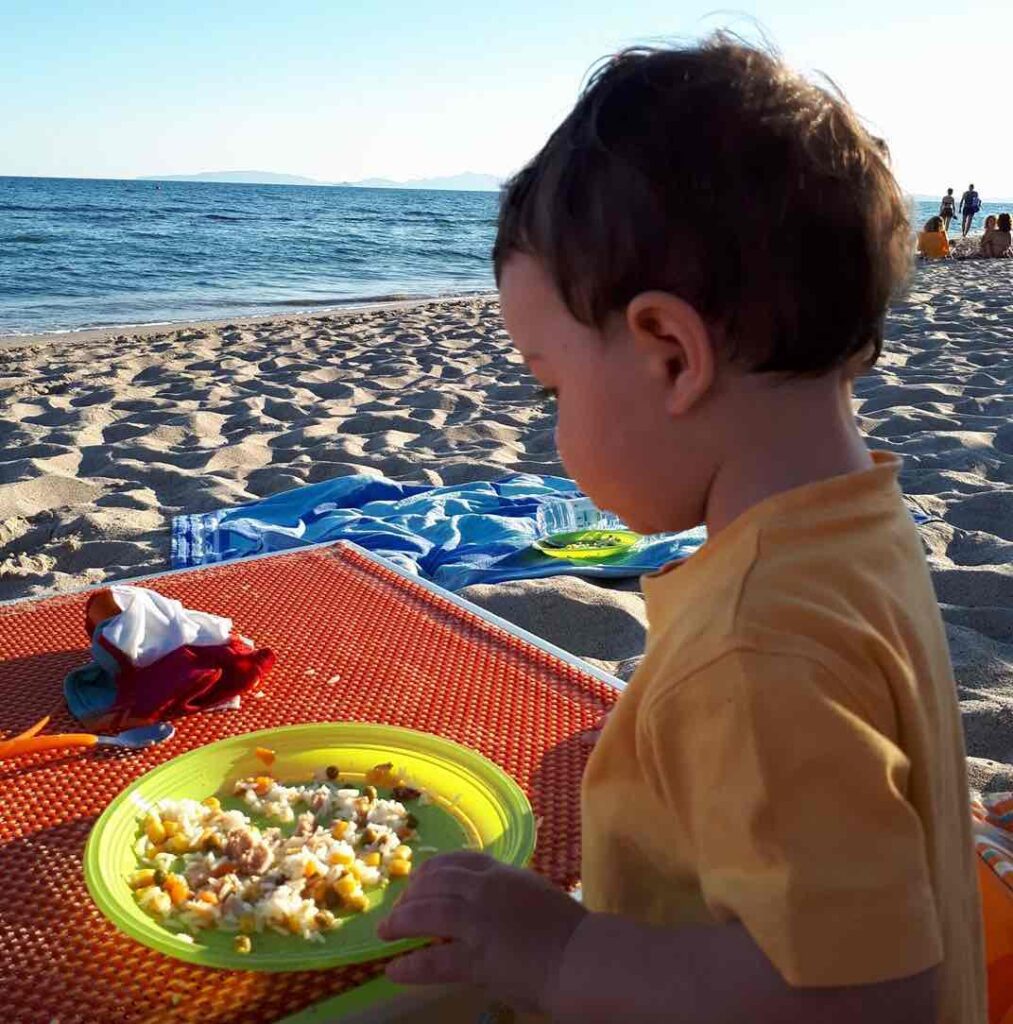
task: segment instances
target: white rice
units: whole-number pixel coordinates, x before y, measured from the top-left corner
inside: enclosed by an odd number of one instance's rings
[[[267,777],[237,780],[234,791],[248,810],[224,810],[213,801],[163,800],[139,819],[141,831],[134,847],[140,870],[132,879],[139,905],[165,923],[183,927],[189,934],[208,928],[251,934],[269,929],[315,942],[342,923],[341,913],[365,909],[365,892],[386,886],[392,874],[403,877],[410,870],[408,842],[415,840],[414,822],[401,801],[377,798],[371,786],[363,790],[320,779],[306,785],[286,785]],[[270,824],[260,828],[251,817]],[[297,822],[294,829],[281,827]]]

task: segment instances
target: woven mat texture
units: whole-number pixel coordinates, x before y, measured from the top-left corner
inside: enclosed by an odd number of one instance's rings
[[[124,786],[171,757],[231,735],[283,725],[320,721],[376,722],[424,730],[475,748],[513,776],[529,796],[540,822],[534,867],[563,888],[577,883],[580,862],[579,783],[588,751],[578,734],[594,724],[615,698],[601,682],[426,590],[349,547],[339,545],[162,576],[142,583],[189,606],[233,618],[237,631],[275,650],[279,661],[257,697],[246,695],[239,710],[178,718],[174,739],[140,754],[101,750],[44,753],[0,763],[0,998],[5,1020],[28,1024],[97,1024],[108,1021],[187,1024],[256,1024],[273,1021],[373,978],[384,968],[382,963],[291,974],[216,971],[176,961],[122,936],[99,912],[88,897],[81,870],[84,845],[98,815]],[[0,731],[10,736],[53,712],[47,732],[77,731],[60,695],[63,676],[89,659],[82,594],[0,607]]]

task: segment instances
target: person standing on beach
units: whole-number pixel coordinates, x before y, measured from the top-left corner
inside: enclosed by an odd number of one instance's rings
[[[962,236],[966,237],[970,230],[975,215],[980,209],[981,203],[979,195],[972,182],[961,198],[959,208],[962,213]]]
[[[548,1014],[555,1023],[986,1024],[983,936],[962,727],[946,637],[920,537],[899,488],[900,456],[868,449],[853,412],[853,381],[881,355],[887,306],[906,282],[912,260],[907,205],[882,150],[839,95],[807,82],[768,53],[720,33],[698,46],[630,49],[605,61],[541,150],[503,189],[493,261],[504,325],[534,378],[557,401],[556,440],[562,461],[585,495],[644,535],[707,525],[708,539],[700,551],[644,580],[649,632],[645,657],[607,718],[586,765],[581,794],[582,904],[538,876],[470,850],[434,856],[422,864],[377,933],[384,939],[440,938],[388,964],[388,978],[402,984],[470,983],[519,1009]],[[572,734],[554,754],[573,757],[581,739]],[[542,765],[533,785],[551,785],[551,766]]]
[[[948,188],[946,195],[942,197],[939,213],[940,218],[942,219],[943,231],[948,233],[950,223],[955,214],[955,205],[956,201],[953,194],[953,188]]]

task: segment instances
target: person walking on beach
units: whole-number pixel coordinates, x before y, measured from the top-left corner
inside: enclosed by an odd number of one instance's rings
[[[504,325],[533,377],[556,401],[556,437],[561,459],[586,496],[644,534],[708,527],[702,550],[644,580],[649,636],[645,657],[607,719],[586,765],[581,792],[582,903],[535,874],[466,850],[427,858],[377,931],[384,940],[438,936],[442,940],[389,962],[387,977],[402,984],[470,983],[519,1009],[545,1013],[557,1024],[747,1021],[751,1024],[986,1024],[986,975],[963,734],[946,636],[920,538],[899,488],[900,456],[868,448],[852,410],[854,379],[882,353],[886,307],[910,271],[908,206],[882,150],[839,95],[806,82],[770,54],[720,34],[693,48],[631,48],[602,63],[578,101],[538,154],[505,187],[492,254]],[[550,785],[549,762],[534,774]]]
[[[961,198],[959,208],[963,215],[962,220],[962,236],[966,237],[971,227],[975,215],[980,209],[981,203],[979,195],[972,182]]]
[[[951,221],[955,215],[955,207],[956,201],[953,192],[953,188],[948,188],[946,195],[942,197],[939,213],[939,217],[942,219],[943,231],[948,232]]]

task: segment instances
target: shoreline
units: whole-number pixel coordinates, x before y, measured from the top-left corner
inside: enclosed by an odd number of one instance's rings
[[[0,352],[41,345],[58,345],[70,342],[87,344],[118,339],[147,339],[175,333],[202,330],[220,330],[233,326],[240,328],[302,322],[316,318],[340,320],[343,314],[352,315],[383,310],[413,310],[419,308],[495,298],[497,292],[490,290],[398,299],[354,301],[337,305],[265,314],[253,314],[198,320],[166,321],[137,324],[125,324],[46,331],[33,334],[0,334]]]

